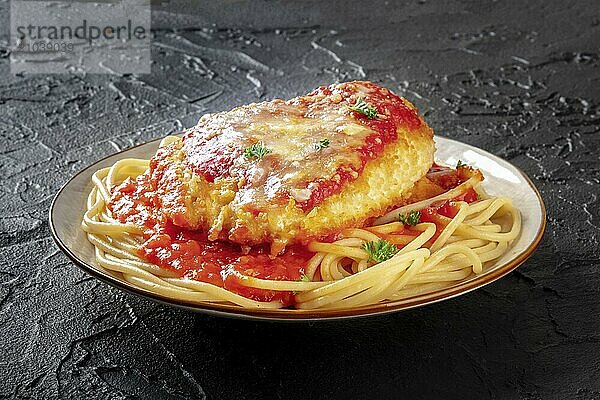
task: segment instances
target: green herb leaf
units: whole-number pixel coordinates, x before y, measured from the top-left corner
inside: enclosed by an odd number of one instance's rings
[[[413,211],[409,213],[404,215],[399,215],[397,220],[405,225],[411,226],[414,226],[420,222],[421,213],[418,211]]]
[[[315,147],[317,150],[321,150],[330,146],[330,140],[328,139],[322,139],[317,143],[316,142]]]
[[[366,116],[371,119],[376,118],[378,115],[376,108],[371,105],[363,100],[362,98],[358,98],[354,106],[350,107],[351,110],[360,113],[364,114]]]
[[[305,282],[311,282],[311,280],[307,275],[303,274],[302,274],[299,279],[298,281]],[[292,291],[293,296],[294,295],[296,295],[300,292],[296,291]]]
[[[373,241],[362,244],[362,248],[369,254],[369,261],[383,262],[389,259],[393,256],[399,251],[397,247],[389,242],[380,238],[378,241]]]
[[[255,158],[259,159],[272,152],[272,150],[267,148],[262,142],[258,142],[260,143],[256,143],[249,147],[244,150],[244,154],[247,159],[250,159]]]
[[[468,165],[462,162],[462,160],[458,160],[456,167],[456,169],[463,168],[463,167],[467,167]]]

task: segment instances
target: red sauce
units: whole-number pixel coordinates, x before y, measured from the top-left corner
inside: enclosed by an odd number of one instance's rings
[[[177,169],[173,167],[172,161],[169,157],[171,153],[172,149],[168,146],[163,148],[159,148],[156,154],[150,161],[149,169],[150,175],[144,177],[143,188],[141,189],[149,193],[153,200],[152,204],[154,208],[146,212],[151,213],[156,209],[160,209],[161,213],[155,216],[163,219],[161,225],[164,225],[165,218],[169,219],[179,226],[189,226],[187,219],[187,211],[185,202],[186,194],[184,183],[182,179],[177,175]]]
[[[478,195],[474,189],[470,188],[462,194],[452,199],[433,204],[430,206],[420,211],[420,222],[425,222],[434,223],[436,226],[436,231],[433,237],[428,242],[423,245],[426,247],[430,247],[446,226],[446,220],[439,217],[454,218],[459,210],[457,202],[462,201],[469,203],[472,203],[478,200]],[[405,230],[405,234],[410,234],[411,230]],[[416,235],[421,232],[412,230]]]
[[[239,245],[227,242],[207,240],[206,235],[169,224],[168,226],[150,236],[140,250],[140,254],[147,260],[164,268],[177,272],[180,277],[210,283],[246,297],[259,301],[279,301],[285,306],[290,306],[294,304],[294,296],[292,292],[272,291],[247,287],[241,283],[239,277],[243,275],[270,280],[299,280],[304,271],[304,267],[312,254],[303,248],[297,247],[289,247],[284,254],[273,259],[269,257],[268,247],[259,247],[251,249],[249,253],[244,254]]]
[[[299,280],[309,259],[313,254],[304,248],[289,246],[284,253],[274,259],[270,259],[268,246],[256,247],[245,253],[238,244],[221,241],[208,241],[206,233],[176,226],[162,214],[155,184],[149,176],[143,174],[134,180],[128,179],[112,190],[112,198],[109,206],[115,217],[122,223],[133,223],[147,228],[144,234],[145,242],[138,251],[139,256],[152,263],[177,273],[179,277],[210,283],[256,301],[279,301],[285,306],[293,306],[294,298],[293,292],[271,291],[246,287],[240,283],[239,274],[270,280]],[[160,201],[165,201],[161,196]]]
[[[118,186],[112,189],[112,195],[110,203],[108,205],[114,216],[122,223],[130,223],[149,228],[159,227],[166,223],[166,219],[162,213],[156,211],[162,208],[154,186],[149,175],[143,174],[134,179],[128,178]]]
[[[477,201],[478,197],[477,193],[474,189],[470,188],[461,195],[455,198],[455,200],[460,201],[464,201],[468,203],[472,203],[476,201]]]
[[[305,212],[310,210],[322,202],[329,197],[340,192],[345,184],[355,179],[353,175],[359,172],[350,168],[340,169],[336,172],[339,179],[333,180],[320,179],[314,182],[317,185],[312,189],[310,198],[303,202],[296,203]]]
[[[184,136],[183,140],[185,141],[188,151],[187,155],[188,161],[195,171],[203,176],[208,182],[213,183],[216,177],[220,177],[227,176],[235,160],[240,154],[235,151],[214,145],[204,136],[195,133],[194,128]],[[198,148],[200,151],[193,151]]]

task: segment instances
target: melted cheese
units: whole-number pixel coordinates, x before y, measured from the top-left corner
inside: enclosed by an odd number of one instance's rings
[[[299,202],[308,200],[311,195],[310,183],[318,179],[333,179],[341,165],[359,171],[362,166],[360,157],[356,150],[362,146],[367,137],[376,133],[353,116],[347,105],[332,107],[323,101],[308,103],[304,108],[277,101],[267,103],[253,104],[237,108],[231,112],[205,116],[185,139],[183,150],[191,167],[201,167],[211,162],[219,162],[219,154],[229,153],[229,167],[214,179],[231,179],[241,183],[235,202],[240,205],[251,204],[255,207],[260,207],[278,198],[286,201],[291,196]],[[260,159],[247,159],[243,150],[256,143],[263,143],[271,152]],[[329,147],[319,148],[319,141],[325,139],[329,141]]]

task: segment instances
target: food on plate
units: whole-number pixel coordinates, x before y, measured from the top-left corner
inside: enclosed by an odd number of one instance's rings
[[[285,101],[276,100],[237,107],[230,111],[205,115],[181,136],[165,137],[151,160],[125,159],[95,173],[82,226],[95,248],[99,267],[141,288],[190,302],[221,302],[247,307],[292,308],[337,308],[367,305],[433,291],[482,272],[484,263],[502,255],[520,231],[520,215],[508,197],[490,197],[481,189],[482,172],[461,163],[454,168],[434,164],[433,132],[410,102],[371,82],[348,82],[319,88],[309,94]]]

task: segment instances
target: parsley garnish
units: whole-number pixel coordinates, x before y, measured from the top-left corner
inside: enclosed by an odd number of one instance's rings
[[[350,107],[351,110],[360,113],[364,114],[366,116],[371,119],[376,118],[378,115],[376,108],[372,106],[361,98],[358,98],[354,106]]]
[[[265,143],[259,142],[261,143],[256,143],[249,147],[248,147],[244,150],[244,154],[247,159],[250,159],[255,158],[259,159],[272,152],[272,150],[267,148],[264,144]]]
[[[305,282],[311,282],[311,280],[306,274],[302,274],[298,280],[298,281]],[[298,293],[298,291],[292,291],[293,295],[297,295]]]
[[[369,258],[368,261],[372,260],[377,262],[381,262],[385,261],[389,259],[393,256],[399,251],[397,247],[389,242],[380,238],[378,241],[373,241],[362,244],[362,248],[368,253]]]
[[[315,147],[317,150],[321,150],[330,146],[330,140],[328,139],[322,139],[317,143],[316,142]]]
[[[413,211],[409,213],[404,215],[399,215],[398,218],[399,222],[403,223],[404,225],[413,226],[414,226],[419,223],[421,215],[422,214],[418,211]]]
[[[456,166],[456,169],[463,168],[463,167],[467,167],[468,165],[462,162],[463,161],[459,159]]]

